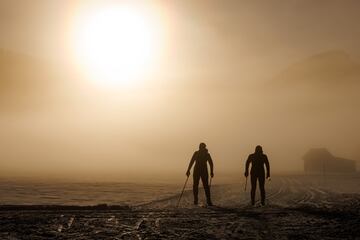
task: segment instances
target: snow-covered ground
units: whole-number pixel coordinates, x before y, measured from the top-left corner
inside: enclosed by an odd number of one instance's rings
[[[244,192],[244,180],[227,184],[216,184],[212,186],[212,191],[214,207],[206,207],[203,203],[203,192],[200,190],[200,206],[193,206],[190,180],[179,207],[176,208],[181,186],[177,185],[149,185],[120,184],[116,187],[122,190],[123,195],[112,195],[112,189],[106,198],[96,198],[96,194],[89,191],[78,196],[94,196],[91,203],[126,204],[130,207],[107,207],[76,209],[69,209],[62,206],[26,209],[20,206],[0,207],[0,239],[360,239],[360,196],[359,192],[360,180],[359,176],[322,176],[286,175],[274,176],[271,181],[266,183],[267,195],[267,204],[264,208],[258,205],[254,207],[249,206],[249,184],[246,192]],[[10,204],[20,204],[9,202],[10,197],[6,198],[0,195],[1,201]],[[69,201],[61,204],[76,205],[76,201]],[[34,204],[45,204],[34,200],[28,201]],[[116,200],[105,202],[107,198]],[[50,200],[50,204],[58,204]]]

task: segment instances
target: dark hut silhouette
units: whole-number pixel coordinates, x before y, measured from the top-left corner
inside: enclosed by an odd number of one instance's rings
[[[310,150],[303,156],[304,164],[304,171],[310,173],[351,173],[356,171],[356,161],[343,158],[337,157],[333,155],[325,148],[315,148]]]

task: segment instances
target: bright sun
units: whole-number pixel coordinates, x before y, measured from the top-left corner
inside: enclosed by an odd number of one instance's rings
[[[142,78],[149,70],[156,57],[158,42],[156,30],[158,29],[155,23],[148,14],[140,9],[128,6],[111,6],[89,12],[79,19],[75,32],[75,50],[78,61],[89,75],[93,79],[98,83],[104,84],[109,86],[131,84]]]

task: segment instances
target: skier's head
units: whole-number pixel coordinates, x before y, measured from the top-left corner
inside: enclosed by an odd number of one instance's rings
[[[205,150],[206,148],[206,144],[204,143],[200,143],[199,148],[199,150]]]
[[[255,149],[255,153],[258,154],[262,154],[263,153],[262,146],[258,145],[257,145]]]

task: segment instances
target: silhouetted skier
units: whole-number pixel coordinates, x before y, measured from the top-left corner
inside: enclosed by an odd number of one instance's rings
[[[261,204],[265,206],[265,175],[264,164],[266,167],[266,179],[270,178],[270,167],[269,162],[267,157],[263,152],[262,148],[260,145],[256,146],[254,154],[250,154],[246,162],[245,173],[245,177],[248,177],[249,172],[248,171],[250,163],[251,163],[251,172],[250,170],[251,178],[251,202],[253,206],[255,203],[255,196],[257,180],[259,181],[259,186],[261,194]]]
[[[211,178],[214,177],[213,168],[213,162],[211,157],[206,147],[206,143],[200,143],[199,148],[199,150],[195,152],[194,153],[188,167],[186,174],[189,178],[190,172],[190,171],[194,163],[195,163],[193,174],[193,186],[194,204],[197,205],[198,203],[198,187],[200,179],[201,178],[205,192],[206,197],[207,201],[207,205],[211,206],[213,205],[211,200],[210,189],[208,181],[209,176],[208,173],[207,162],[209,163],[210,167],[210,174]]]

